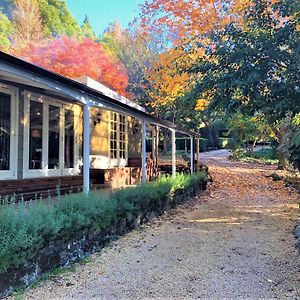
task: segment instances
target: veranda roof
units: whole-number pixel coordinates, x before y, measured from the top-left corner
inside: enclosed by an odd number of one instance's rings
[[[77,81],[68,78],[25,61],[0,51],[0,79],[7,81],[18,82],[29,86],[33,84],[37,87],[52,91],[54,93],[62,94],[72,98],[74,100],[83,104],[87,104],[88,103],[93,106],[100,107],[132,116],[151,124],[158,125],[190,136],[201,137],[198,133],[193,132],[171,122],[153,116],[146,112],[145,109],[126,98],[120,95],[115,92],[109,93],[97,90]]]

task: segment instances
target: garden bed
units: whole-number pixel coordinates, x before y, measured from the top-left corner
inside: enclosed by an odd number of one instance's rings
[[[18,287],[25,287],[39,279],[42,274],[58,267],[63,267],[101,249],[109,242],[155,217],[163,214],[166,210],[186,201],[206,188],[208,177],[207,173],[202,172],[192,175],[179,175],[175,178],[169,177],[164,177],[155,182],[140,185],[134,188],[129,188],[118,191],[107,197],[98,192],[93,192],[88,195],[82,194],[74,194],[61,197],[60,201],[47,203],[40,201],[33,201],[28,204],[22,203],[17,205],[12,204],[2,205],[0,209],[0,297],[10,294]]]

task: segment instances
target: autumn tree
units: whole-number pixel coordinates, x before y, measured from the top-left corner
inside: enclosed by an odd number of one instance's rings
[[[99,41],[102,45],[119,59],[125,66],[127,70],[129,79],[127,90],[129,96],[139,103],[147,106],[149,102],[148,91],[151,87],[149,82],[147,79],[147,71],[153,64],[156,57],[156,52],[152,49],[150,44],[145,39],[138,27],[127,29],[122,29],[118,22],[114,22],[113,24],[110,24]]]
[[[0,50],[3,51],[8,51],[11,46],[11,41],[14,30],[14,27],[11,21],[2,13],[0,13]]]
[[[128,77],[124,65],[118,61],[104,49],[104,47],[90,39],[85,39],[81,41],[73,38],[63,37],[60,39],[53,39],[45,45],[40,46],[32,45],[24,49],[15,50],[14,54],[21,58],[70,78],[77,78],[83,76],[88,76],[100,82],[121,94],[126,95],[126,90],[128,83]]]
[[[287,117],[291,119],[294,115],[300,111],[300,104],[299,100],[300,94],[299,86],[300,80],[300,57],[299,46],[300,42],[299,29],[299,2],[295,0],[286,1],[280,0],[271,1],[263,0],[254,0],[251,5],[246,8],[244,15],[245,27],[233,22],[224,29],[210,36],[213,43],[206,48],[206,54],[210,59],[199,58],[193,72],[202,74],[202,79],[198,81],[195,89],[198,93],[199,98],[206,98],[209,102],[209,108],[224,110],[229,114],[234,114],[238,109],[248,116],[254,116],[258,114],[263,114],[272,128],[275,136],[280,144],[282,143],[288,127],[284,125]],[[284,165],[284,152],[279,152],[280,163]]]
[[[14,9],[12,10],[12,14],[14,29],[13,40],[16,47],[24,47],[30,43],[34,43],[39,42],[43,39],[44,35],[44,29],[41,15],[38,4],[36,0],[14,0]]]

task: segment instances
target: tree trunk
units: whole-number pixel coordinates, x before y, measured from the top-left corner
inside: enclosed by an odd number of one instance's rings
[[[286,169],[287,167],[287,163],[285,155],[285,149],[284,145],[285,137],[286,132],[290,129],[283,123],[278,127],[272,126],[272,130],[275,136],[276,140],[278,144],[277,150],[278,154],[278,169]]]
[[[279,170],[283,170],[287,168],[286,160],[285,155],[284,147],[279,146],[278,149],[278,168]]]
[[[168,140],[167,138],[164,138],[163,143],[163,152],[165,156],[167,154]]]
[[[284,138],[286,130],[286,128],[281,127],[276,133],[276,138],[278,138],[278,140],[279,146],[277,147],[278,155],[278,169],[283,170],[285,170],[287,167],[287,163],[285,155]]]

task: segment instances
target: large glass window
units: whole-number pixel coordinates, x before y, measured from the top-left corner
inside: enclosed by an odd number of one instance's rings
[[[113,159],[117,159],[117,144],[118,140],[117,133],[117,114],[113,112],[111,112],[111,116],[110,133],[110,158]]]
[[[0,94],[0,170],[9,170],[10,168],[10,144],[11,136],[10,138],[11,130],[11,96],[7,94],[1,93]]]
[[[126,142],[127,144],[126,137],[126,116],[112,112],[111,111],[110,133],[110,158],[114,160],[113,163],[116,165],[124,165],[125,163],[127,147]]]
[[[51,169],[58,169],[59,167],[60,141],[60,107],[52,105],[49,105],[49,123],[48,144],[48,168]]]
[[[27,92],[25,97],[24,106],[24,112],[25,120],[24,133],[24,156],[23,173],[25,178],[51,176],[74,175],[80,173],[79,164],[79,144],[78,140],[81,132],[81,110],[80,106],[69,104],[65,104],[56,99],[32,93]]]
[[[119,127],[119,141],[120,147],[119,151],[120,155],[120,159],[125,159],[126,157],[126,123],[126,119],[124,115],[120,115],[119,118],[120,118]]]
[[[65,147],[64,151],[65,163],[65,168],[73,168],[74,166],[74,139],[75,135],[74,124],[74,112],[70,110],[65,109]]]
[[[29,124],[30,122],[29,139],[29,169],[42,169],[42,151],[43,129],[43,104],[39,102],[35,101],[30,101],[30,119]]]

